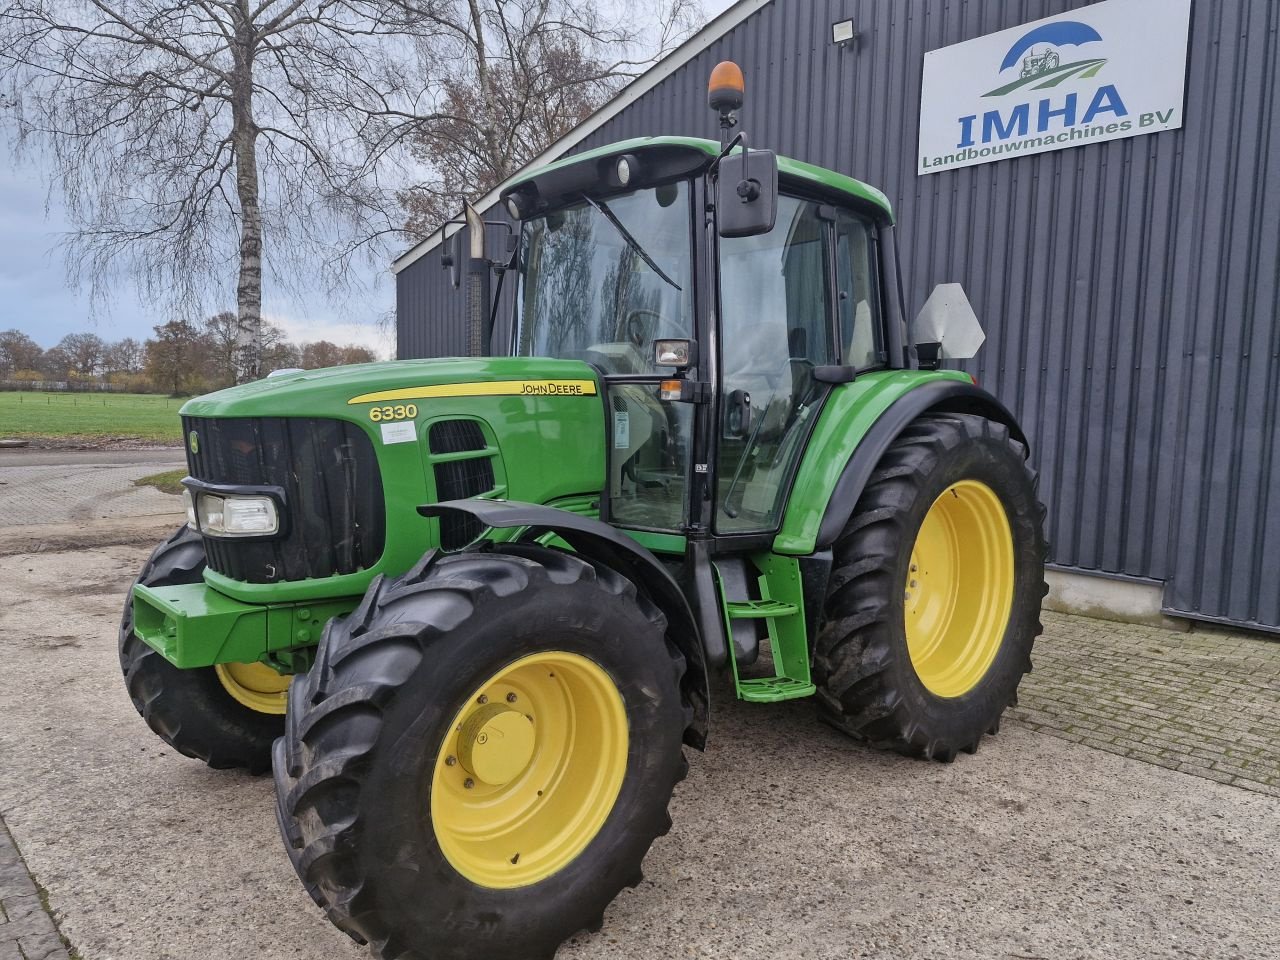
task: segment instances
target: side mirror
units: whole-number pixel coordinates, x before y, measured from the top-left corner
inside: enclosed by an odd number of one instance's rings
[[[765,234],[771,231],[776,223],[778,204],[778,164],[775,152],[763,150],[745,150],[723,157],[719,162],[716,196],[719,235],[724,238],[746,237]]]

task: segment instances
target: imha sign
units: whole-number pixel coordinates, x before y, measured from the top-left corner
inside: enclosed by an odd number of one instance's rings
[[[1106,0],[1101,3],[933,51],[924,57],[919,140],[920,175],[1079,145],[1181,128],[1182,124],[1191,0]]]

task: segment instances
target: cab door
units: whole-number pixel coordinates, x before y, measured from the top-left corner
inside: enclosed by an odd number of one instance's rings
[[[721,239],[719,252],[720,278],[721,409],[717,443],[717,489],[714,531],[722,535],[767,532],[777,528],[791,478],[827,386],[814,377],[815,367],[839,362],[836,334],[833,209],[812,200],[781,195],[774,230],[754,237]]]

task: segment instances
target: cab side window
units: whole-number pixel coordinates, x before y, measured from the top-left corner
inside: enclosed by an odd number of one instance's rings
[[[844,364],[859,370],[883,365],[885,361],[884,346],[881,340],[880,303],[874,227],[871,221],[848,211],[839,211],[836,224],[837,293],[840,338]]]

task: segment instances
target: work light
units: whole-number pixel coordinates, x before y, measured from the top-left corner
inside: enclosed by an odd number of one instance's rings
[[[624,187],[629,186],[636,177],[638,173],[638,161],[636,157],[628,154],[618,158],[616,165],[616,174],[619,184]]]
[[[684,368],[690,367],[696,363],[696,345],[693,340],[681,339],[663,339],[654,341],[655,355],[655,365],[667,367]]]

